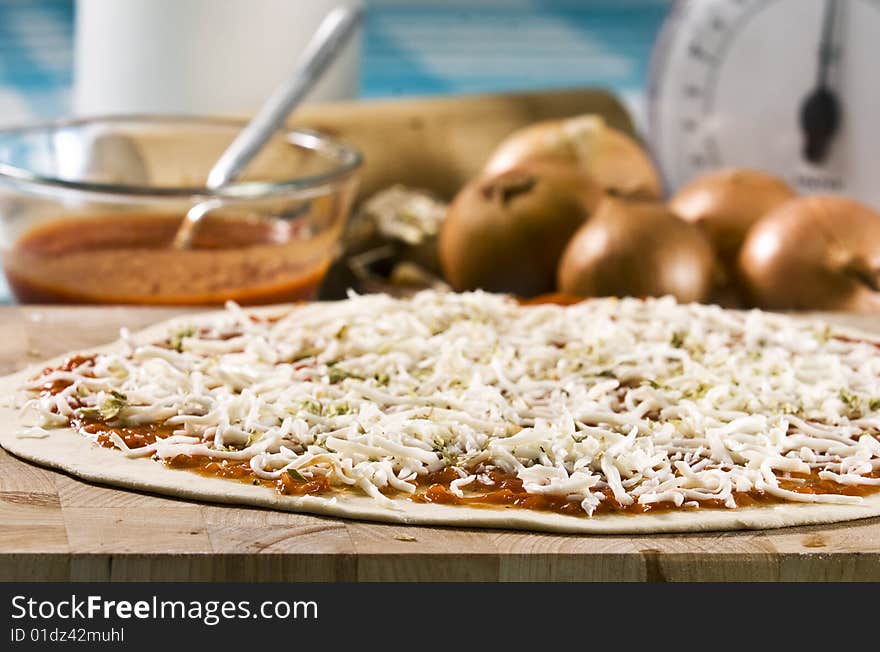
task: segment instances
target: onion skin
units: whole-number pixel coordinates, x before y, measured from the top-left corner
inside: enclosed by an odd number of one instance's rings
[[[749,232],[739,255],[739,275],[744,295],[757,307],[782,310],[839,310],[853,312],[880,312],[880,214],[861,203],[840,196],[820,195],[793,199],[780,206],[756,224]]]
[[[519,299],[520,305],[528,306],[547,305],[552,305],[565,306],[574,305],[585,300],[584,297],[578,297],[557,292],[539,295],[531,298],[523,299]]]
[[[539,122],[516,131],[499,144],[484,168],[484,174],[497,174],[529,161],[549,161],[578,167],[595,178],[607,192],[622,196],[636,196],[646,198],[661,198],[663,190],[659,176],[649,156],[637,142],[622,132],[606,125],[601,116],[585,115],[563,120]]]
[[[499,175],[477,178],[463,188],[454,199],[441,228],[439,240],[439,259],[445,278],[457,291],[483,289],[488,291],[512,293],[527,298],[555,290],[555,271],[561,252],[572,235],[592,213],[602,196],[602,190],[593,179],[574,168],[554,164],[533,162],[513,169]]]
[[[567,246],[560,263],[558,273],[558,290],[564,294],[584,297],[599,296],[654,296],[673,295],[681,302],[702,302],[709,297],[713,287],[715,259],[711,245],[697,227],[678,218],[661,203],[608,197],[602,201],[593,217],[579,229]]]
[[[795,197],[795,192],[782,180],[772,175],[756,170],[731,168],[712,172],[699,176],[681,188],[669,201],[670,208],[681,218],[700,226],[708,236],[721,260],[728,265],[735,263],[738,252],[749,228],[762,217],[783,203]]]

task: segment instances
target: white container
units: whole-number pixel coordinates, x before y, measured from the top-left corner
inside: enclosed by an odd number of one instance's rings
[[[80,115],[119,113],[180,113],[185,114],[244,113],[253,112],[294,66],[297,58],[327,12],[340,5],[362,5],[364,0],[77,0],[73,111]],[[358,95],[360,39],[356,36],[308,97],[308,101],[327,101],[353,98]]]

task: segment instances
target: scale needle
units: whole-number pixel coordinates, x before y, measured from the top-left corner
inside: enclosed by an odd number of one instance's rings
[[[834,32],[839,10],[839,0],[826,0],[825,4],[818,58],[818,70],[816,86],[803,102],[800,113],[800,124],[805,136],[803,155],[810,163],[821,164],[828,154],[832,140],[837,131],[841,121],[841,111],[839,102],[829,83],[829,72],[832,64],[839,54],[834,46]]]

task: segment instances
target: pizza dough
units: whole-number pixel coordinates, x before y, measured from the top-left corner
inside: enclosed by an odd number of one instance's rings
[[[395,523],[507,528],[575,533],[649,533],[770,528],[844,521],[880,515],[880,493],[870,493],[858,504],[781,503],[754,507],[678,509],[637,514],[599,513],[593,516],[579,516],[517,508],[416,503],[405,498],[395,499],[391,508],[356,490],[339,491],[329,495],[283,496],[271,488],[197,474],[185,469],[174,469],[148,458],[128,458],[118,450],[101,447],[69,428],[48,429],[45,433],[21,435],[27,428],[17,407],[9,400],[0,410],[0,445],[17,456],[44,466],[61,470],[86,480],[139,491],[152,492],[186,499],[257,506],[282,510]],[[209,323],[218,319],[224,313],[203,313],[198,316],[179,318],[156,325],[131,336],[126,344],[121,341],[79,353],[120,353],[126,351],[131,343],[153,343],[161,341],[182,324]],[[0,395],[11,399],[25,382],[46,367],[59,365],[69,354],[40,364],[0,380]],[[266,316],[288,309],[273,307],[249,312]],[[876,337],[868,334],[847,332],[847,337],[876,341]]]

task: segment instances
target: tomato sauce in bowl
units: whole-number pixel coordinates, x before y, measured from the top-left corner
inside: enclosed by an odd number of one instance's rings
[[[20,301],[30,303],[93,303],[207,305],[233,300],[242,304],[256,304],[313,299],[329,264],[330,248],[303,236],[304,224],[265,219],[204,219],[189,250],[175,249],[171,244],[183,215],[120,214],[113,216],[49,222],[24,234],[5,257],[4,268],[10,287]]]

